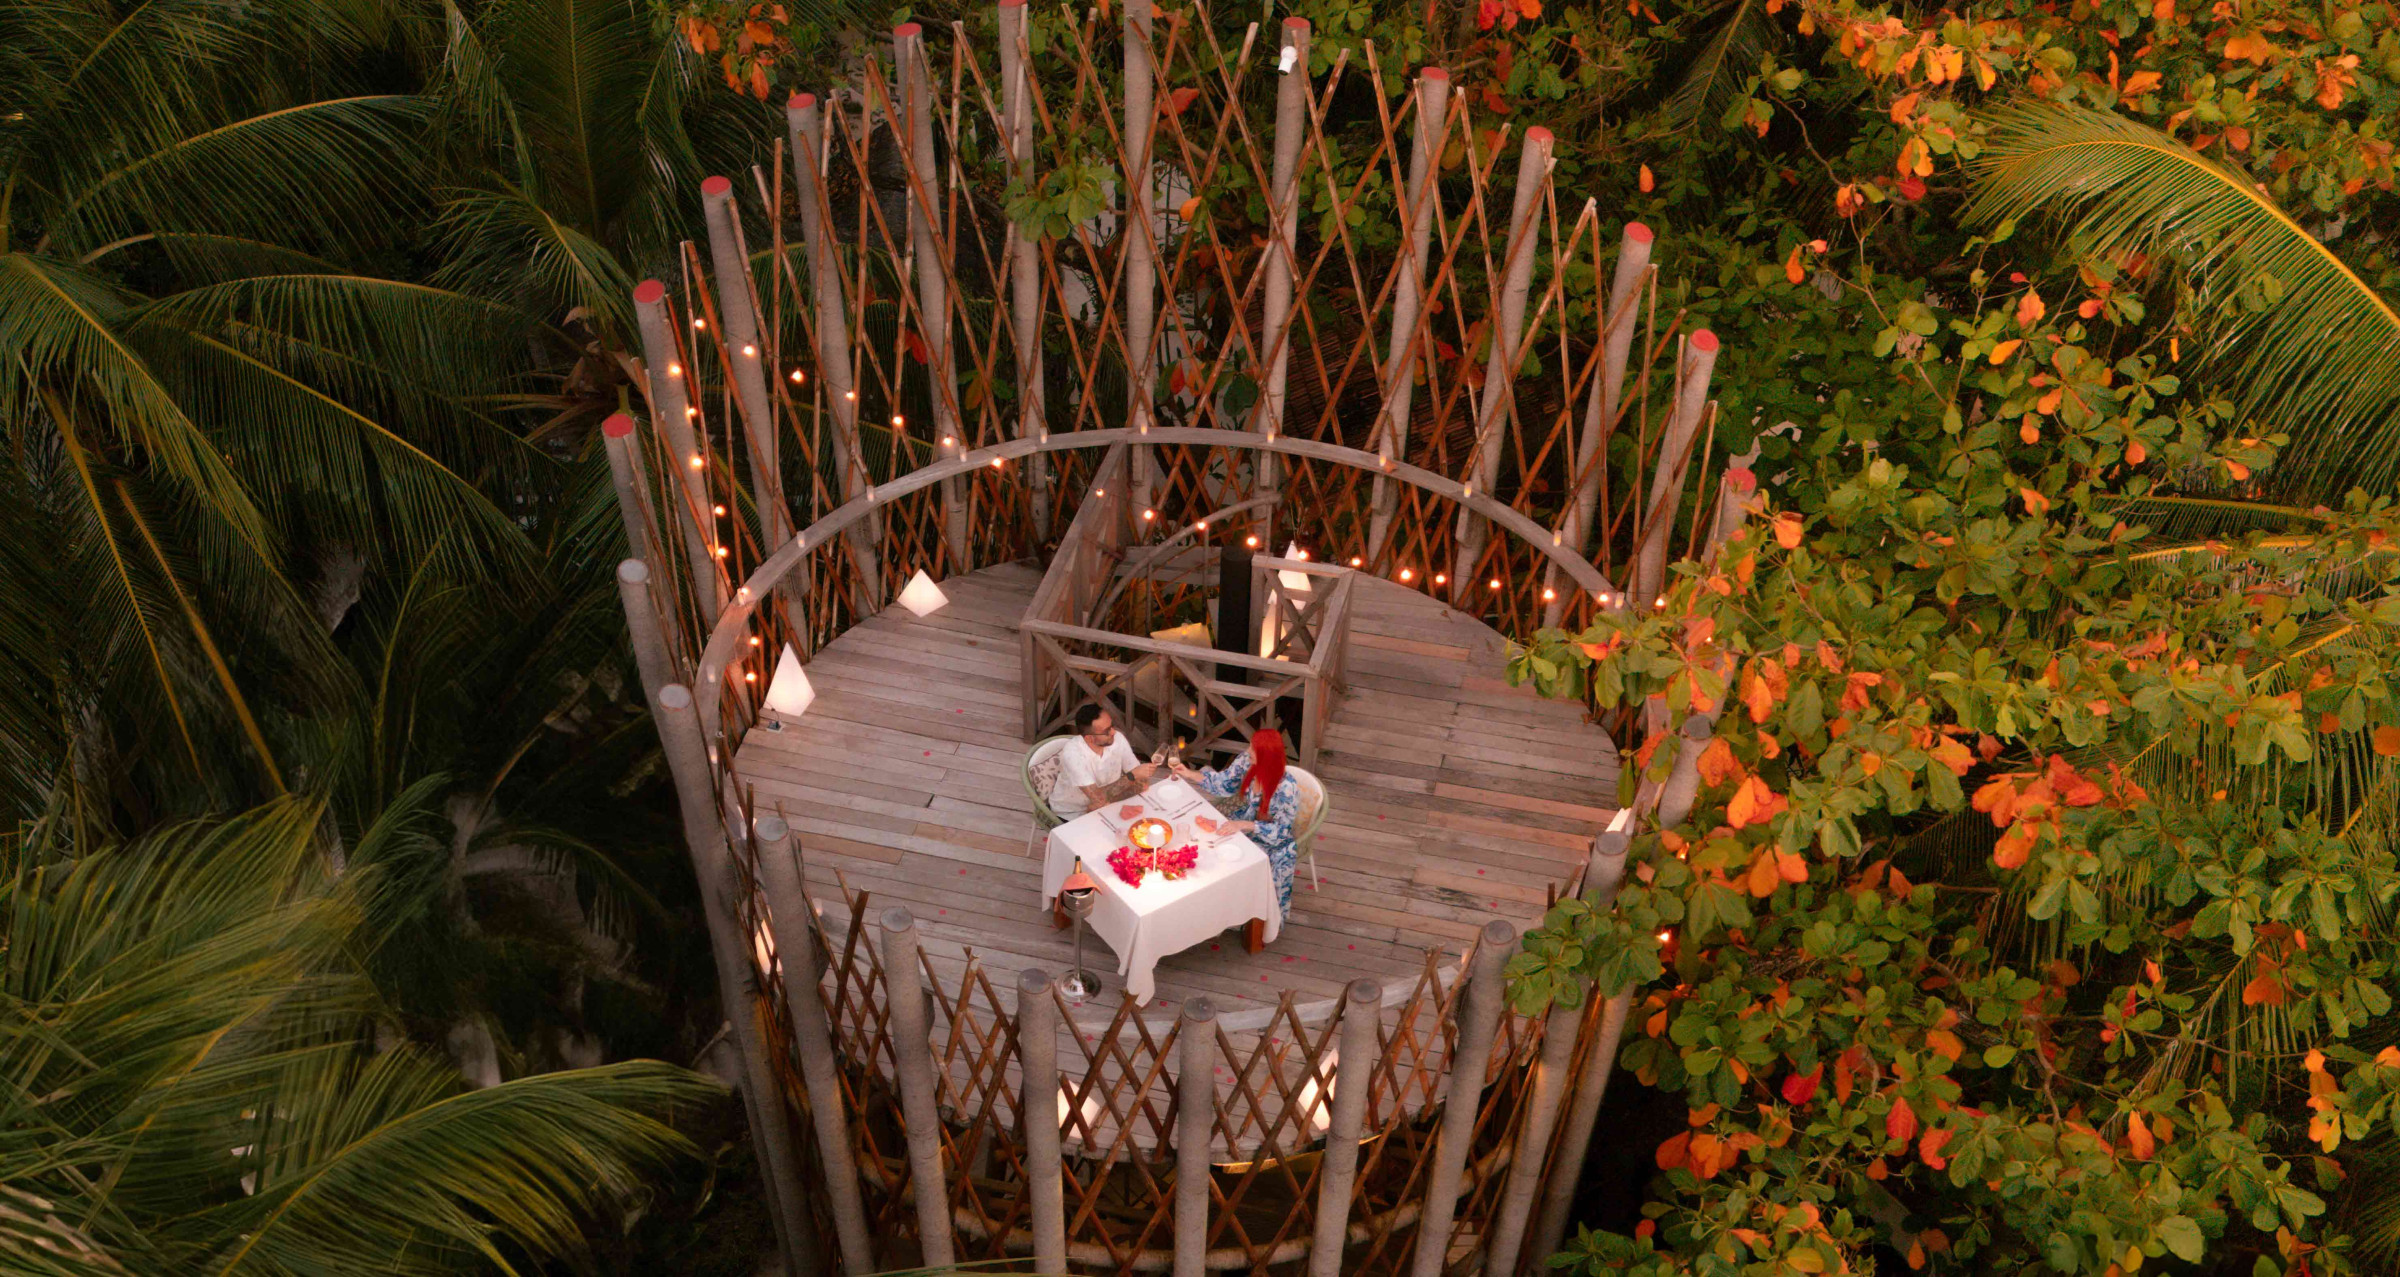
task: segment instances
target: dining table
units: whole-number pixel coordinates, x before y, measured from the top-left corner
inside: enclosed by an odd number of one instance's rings
[[[1087,924],[1117,955],[1125,989],[1141,1005],[1155,994],[1154,967],[1160,960],[1237,927],[1245,929],[1247,946],[1254,952],[1277,937],[1281,920],[1272,869],[1264,852],[1246,836],[1214,829],[1227,821],[1203,794],[1186,782],[1169,775],[1134,797],[1105,803],[1052,829],[1047,840],[1042,883],[1042,907],[1054,909],[1059,893],[1079,862],[1098,887]],[[1128,831],[1137,820],[1161,819],[1171,827],[1164,848],[1195,847],[1196,865],[1177,879],[1153,869],[1142,874],[1138,884],[1128,882],[1108,863],[1112,853],[1129,846]]]

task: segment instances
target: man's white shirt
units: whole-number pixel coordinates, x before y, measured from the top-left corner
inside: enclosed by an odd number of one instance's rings
[[[1085,786],[1104,787],[1121,779],[1135,769],[1141,762],[1122,733],[1117,732],[1106,750],[1095,752],[1081,735],[1069,739],[1060,750],[1061,768],[1049,799],[1050,807],[1062,817],[1071,817],[1086,812],[1090,804],[1083,790]]]

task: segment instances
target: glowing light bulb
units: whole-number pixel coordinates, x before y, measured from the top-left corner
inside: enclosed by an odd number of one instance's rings
[[[944,435],[941,440],[942,446],[947,447],[955,446],[955,437]]]
[[[1433,583],[1437,585],[1446,584],[1446,573],[1436,573],[1433,578]]]
[[[1350,561],[1350,566],[1355,569],[1363,566],[1363,558],[1355,556]]]
[[[1206,520],[1201,520],[1196,522],[1195,526],[1195,530],[1205,532],[1208,526]]]
[[[755,671],[745,672],[744,678],[746,682],[754,684],[757,680]]]
[[[1556,597],[1555,590],[1547,587],[1542,591],[1542,596],[1545,601],[1553,601]]]
[[[844,400],[853,401],[857,400],[855,391],[844,392]]]
[[[757,353],[755,345],[745,345],[742,349],[742,353],[746,356],[755,358]]]
[[[1260,543],[1258,537],[1254,535],[1250,535],[1245,538],[1245,544],[1247,548],[1256,549]]]
[[[1105,490],[1100,488],[1094,488],[1094,495],[1097,497],[1105,497]]]
[[[670,363],[667,374],[671,377],[680,377],[682,373],[681,366],[677,363]]]
[[[804,382],[804,373],[798,369],[794,369],[790,374],[790,379],[795,383],[800,383]]]
[[[696,330],[705,329],[705,321],[699,317],[692,320],[692,327]]]
[[[892,426],[899,427],[904,425],[904,416],[896,414],[891,419]]]
[[[705,463],[703,455],[697,454],[693,454],[690,458],[689,463],[692,468],[697,469],[703,468]]]
[[[722,558],[727,556],[729,551],[725,546],[719,545],[714,548],[714,552],[716,556]]]
[[[1003,467],[1003,458],[996,457],[991,460],[991,468],[999,469]]]
[[[1155,511],[1150,509],[1146,509],[1142,511],[1141,516],[1143,520],[1148,521],[1155,519]]]
[[[1489,581],[1489,588],[1494,591],[1501,589],[1501,581],[1496,578]]]
[[[721,504],[713,507],[713,513],[719,517],[723,517],[727,512],[725,507]]]
[[[753,635],[748,638],[748,644],[753,647],[758,647],[762,645],[762,640],[759,636]],[[745,596],[748,592],[746,588],[742,592]]]
[[[1404,582],[1411,580],[1413,577],[1413,570],[1408,568],[1402,568],[1399,573],[1399,579]]]

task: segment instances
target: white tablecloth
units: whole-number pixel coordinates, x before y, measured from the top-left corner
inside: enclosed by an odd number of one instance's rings
[[[1120,956],[1118,971],[1137,1003],[1146,1003],[1155,992],[1153,969],[1157,960],[1256,919],[1264,919],[1264,937],[1271,942],[1279,933],[1280,917],[1272,870],[1263,852],[1244,835],[1213,838],[1199,830],[1193,818],[1223,819],[1205,797],[1184,781],[1170,777],[1155,783],[1140,797],[1108,804],[1053,829],[1048,838],[1042,888],[1044,908],[1050,907],[1079,857],[1100,887],[1087,925]],[[1197,868],[1178,881],[1156,873],[1146,875],[1140,888],[1129,886],[1107,866],[1107,856],[1127,843],[1123,832],[1133,818],[1166,818],[1174,828],[1167,846],[1198,845]],[[1124,817],[1120,810],[1137,803],[1144,809],[1137,817]]]

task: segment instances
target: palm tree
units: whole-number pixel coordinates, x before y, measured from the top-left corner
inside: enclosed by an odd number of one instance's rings
[[[423,100],[361,68],[405,63],[407,9],[367,0],[337,4],[65,1],[0,10],[0,350],[0,505],[36,536],[40,563],[0,558],[5,633],[47,642],[11,653],[28,685],[0,701],[0,809],[22,818],[55,801],[64,778],[118,778],[112,798],[133,815],[282,792],[289,785],[259,697],[308,702],[326,695],[324,633],[342,617],[344,585],[358,574],[449,546],[454,566],[524,559],[522,531],[476,484],[523,472],[530,457],[481,400],[517,362],[523,326],[506,307],[377,275],[362,263],[393,260],[418,199],[413,154],[428,110]]]
[[[354,960],[376,946],[377,896],[390,887],[372,867],[334,872],[319,804],[287,798],[222,823],[176,825],[133,843],[85,846],[64,821],[0,843],[8,876],[0,892],[0,1252],[11,1270],[77,1275],[129,1272],[281,1273],[352,1270],[368,1255],[378,1271],[430,1274],[575,1252],[588,1219],[637,1195],[642,1174],[691,1150],[668,1119],[721,1093],[698,1076],[649,1061],[539,1076],[469,1091],[449,1063],[408,1046],[374,1049],[374,999]],[[405,821],[380,822],[350,854],[368,867]]]
[[[443,137],[456,139],[455,181],[442,190],[441,237],[446,256],[436,281],[503,302],[549,326],[560,389],[531,402],[549,415],[544,434],[593,424],[619,408],[622,388],[641,393],[627,361],[639,347],[629,296],[634,283],[648,275],[675,276],[679,242],[702,235],[698,187],[710,173],[741,174],[764,155],[781,122],[764,107],[714,84],[714,71],[637,6],[618,0],[493,0],[468,15],[453,0],[444,0],[445,48],[435,101]]]
[[[2153,128],[2110,112],[2032,102],[1991,112],[1989,144],[1975,171],[1979,187],[1969,215],[1991,223],[2040,215],[2059,227],[2072,248],[2097,259],[2140,253],[2182,271],[2178,326],[2197,345],[2197,369],[2233,398],[2258,432],[2280,431],[2292,441],[2265,481],[2222,498],[2151,498],[2144,504],[2172,511],[2167,527],[2192,541],[2149,550],[2143,557],[2213,550],[2198,537],[2237,528],[2312,521],[2305,506],[2338,504],[2354,489],[2389,498],[2400,475],[2400,311],[2331,246],[2317,238],[2246,173],[2208,159]],[[2287,768],[2241,767],[2224,741],[2198,752],[2196,763],[2141,769],[2145,784],[2194,807],[2212,800],[2309,812],[2366,858],[2387,857],[2400,842],[2400,760],[2378,755],[2352,733],[2326,739],[2306,762]],[[2344,1214],[2362,1259],[2388,1267],[2400,1260],[2400,1177],[2400,1138],[2383,1131],[2356,1146]],[[2226,995],[2214,1027],[2228,1051],[2298,1053],[2304,1036],[2279,1006],[2248,1007]],[[2329,625],[2310,645],[2326,661],[2382,639],[2365,626]],[[2353,1043],[2373,1050],[2400,1037],[2388,1019],[2368,1027]],[[2356,584],[2331,578],[2311,585],[2341,595]],[[1945,845],[1956,831],[1937,827],[1925,843]],[[2226,971],[2224,990],[2239,987],[2237,972]]]
[[[2109,112],[2050,103],[2024,103],[1993,111],[1986,150],[1973,169],[1978,188],[1968,216],[1991,223],[2041,214],[2066,227],[2068,240],[2096,257],[2136,252],[2179,265],[2184,275],[2186,305],[2180,315],[2204,371],[2220,379],[2261,431],[2281,430],[2294,441],[2276,468],[2275,484],[2286,495],[2312,494],[2329,501],[2354,485],[2387,494],[2400,474],[2400,312],[2333,249],[2275,203],[2252,176],[2199,154],[2149,125]]]

